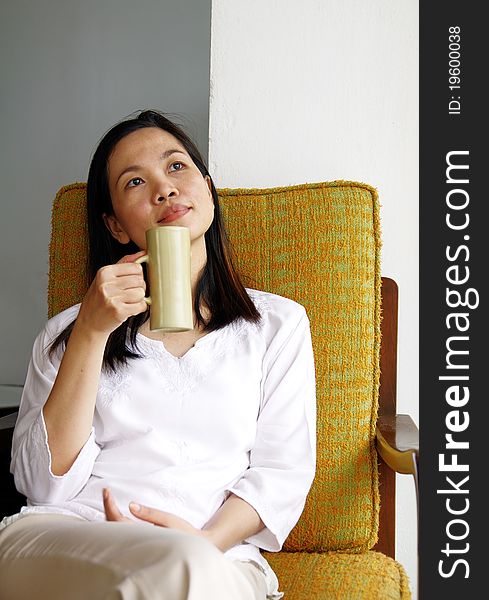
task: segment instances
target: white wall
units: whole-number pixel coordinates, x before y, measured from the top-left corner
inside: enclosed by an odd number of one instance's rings
[[[212,0],[210,128],[209,154],[210,170],[218,187],[267,187],[339,179],[362,181],[377,187],[380,196],[383,245],[382,252],[382,274],[394,278],[400,287],[398,412],[409,413],[418,425],[418,3],[414,0],[282,0]],[[398,476],[397,559],[406,567],[416,597],[416,514],[414,486],[409,476]]]

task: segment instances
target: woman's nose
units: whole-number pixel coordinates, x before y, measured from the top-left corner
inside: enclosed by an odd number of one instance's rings
[[[177,188],[171,180],[163,178],[156,184],[153,196],[155,204],[160,204],[166,200],[177,197],[179,193]]]

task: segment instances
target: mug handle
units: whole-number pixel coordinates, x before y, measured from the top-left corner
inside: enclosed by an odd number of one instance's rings
[[[149,255],[145,255],[137,259],[134,262],[138,264],[147,263],[149,259]],[[149,295],[148,297],[144,297],[144,301],[145,301],[147,305],[151,305],[151,298]]]

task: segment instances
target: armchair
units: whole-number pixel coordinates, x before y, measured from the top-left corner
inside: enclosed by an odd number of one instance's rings
[[[318,459],[316,476],[301,517],[279,553],[263,552],[276,572],[287,600],[340,600],[409,599],[411,595],[405,570],[394,558],[394,528],[395,474],[391,469],[414,475],[417,482],[418,431],[407,415],[396,415],[395,397],[397,284],[380,276],[380,227],[378,198],[375,189],[362,183],[336,181],[270,189],[223,189],[218,191],[238,267],[245,277],[245,284],[292,298],[305,306],[310,319],[316,365],[318,415]],[[53,205],[48,296],[49,317],[82,299],[87,283],[85,276],[86,253],[85,184],[77,183],[60,188]],[[1,516],[17,511],[23,498],[12,490],[12,479],[9,493],[2,480],[0,504]],[[0,418],[0,449],[4,457],[9,448],[15,416]],[[6,480],[6,463],[4,459],[1,477]]]

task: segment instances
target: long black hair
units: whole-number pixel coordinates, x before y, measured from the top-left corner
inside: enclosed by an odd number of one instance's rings
[[[232,260],[232,251],[224,223],[216,189],[201,154],[194,143],[185,132],[162,113],[154,110],[144,110],[136,117],[126,119],[116,124],[104,135],[94,153],[90,165],[87,183],[87,217],[89,244],[88,255],[88,281],[92,281],[100,267],[115,263],[125,255],[137,252],[139,248],[132,241],[123,245],[113,238],[104,221],[103,215],[113,215],[113,210],[108,181],[108,161],[117,143],[130,133],[148,127],[159,128],[171,134],[181,143],[204,178],[209,176],[214,207],[214,218],[205,236],[207,259],[198,280],[194,301],[194,308],[197,324],[207,332],[219,329],[240,318],[256,323],[261,319],[260,314],[247,293]],[[110,334],[106,346],[103,364],[104,368],[115,371],[117,367],[126,363],[128,358],[140,358],[136,340],[137,332],[150,315],[146,312],[130,317]],[[74,321],[59,334],[50,347],[50,353],[67,342],[73,328]],[[210,318],[206,321],[200,312],[203,305],[209,310]]]

